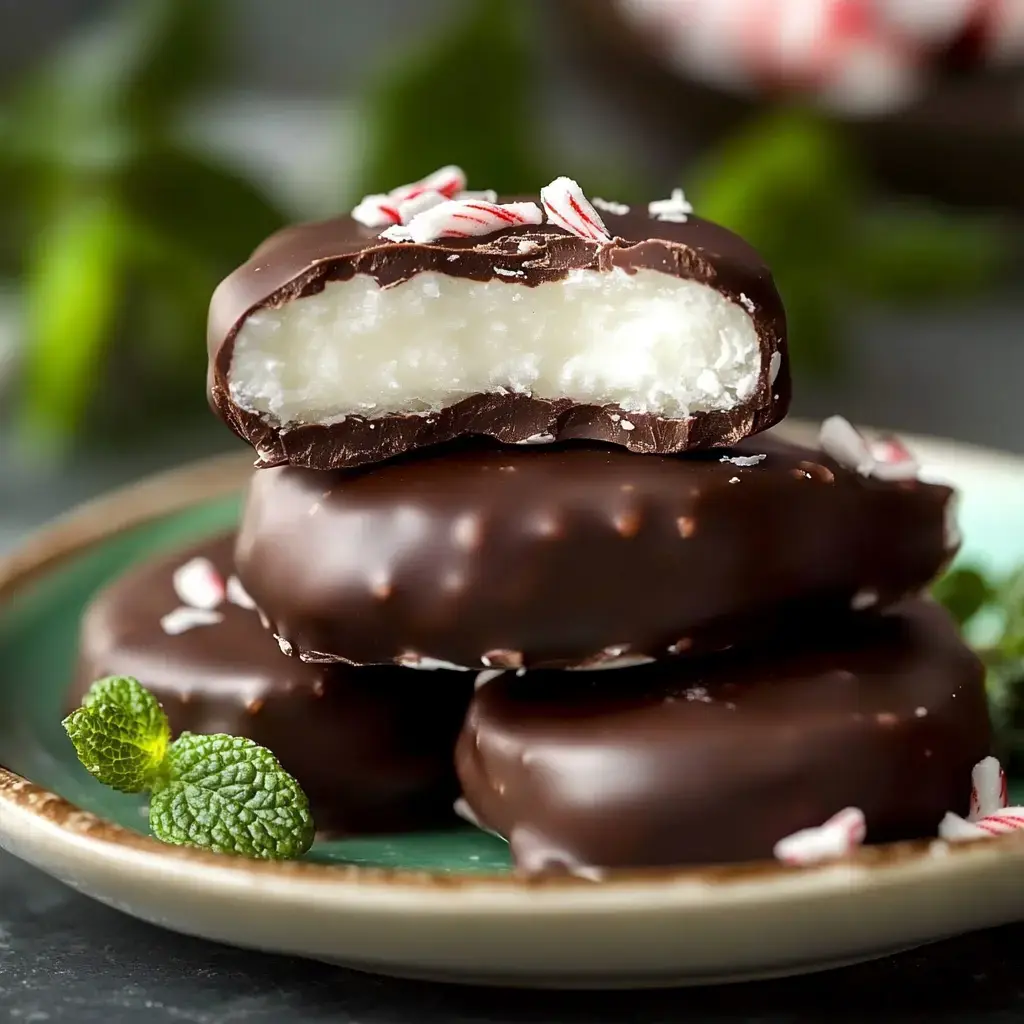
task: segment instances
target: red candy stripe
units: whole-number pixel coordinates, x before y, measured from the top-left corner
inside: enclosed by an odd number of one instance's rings
[[[540,190],[541,200],[549,222],[561,227],[580,237],[590,240],[608,242],[611,237],[602,219],[592,204],[588,201],[579,185],[571,179],[563,176],[556,179]]]
[[[422,244],[445,237],[462,238],[489,234],[512,226],[541,224],[544,218],[540,209],[535,203],[515,203],[502,205],[476,200],[451,200],[435,206],[415,216],[407,225],[409,236],[412,241]]]
[[[463,171],[455,165],[449,165],[436,171],[417,182],[400,186],[385,194],[375,194],[364,197],[351,213],[352,218],[367,227],[381,228],[404,223],[402,206],[429,193],[436,193],[448,200],[466,188],[466,177]],[[410,208],[418,211],[422,208],[420,204],[415,204]]]

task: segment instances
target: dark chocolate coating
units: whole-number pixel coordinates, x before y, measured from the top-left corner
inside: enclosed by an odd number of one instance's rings
[[[451,805],[458,789],[452,764],[452,751],[472,689],[472,677],[454,673],[443,688],[425,688],[421,674],[398,668],[357,669],[308,665],[282,654],[273,636],[262,628],[257,613],[225,602],[219,609],[224,621],[170,637],[160,627],[160,618],[179,605],[170,580],[175,569],[197,555],[209,558],[225,576],[232,572],[233,536],[224,536],[135,567],[96,597],[83,618],[78,673],[69,701],[76,707],[93,680],[109,675],[133,675],[161,700],[174,732],[227,733],[246,736],[269,748],[307,792],[318,829],[341,833],[379,833],[441,826],[452,821]]]
[[[915,599],[879,616],[867,616],[828,636],[809,631],[801,646],[594,674],[502,676],[476,692],[457,750],[457,767],[467,803],[483,825],[508,837],[517,867],[526,873],[749,860],[772,857],[775,842],[801,829],[819,825],[846,806],[860,807],[866,816],[869,843],[934,835],[945,812],[967,813],[973,765],[989,753],[990,731],[981,663],[959,640],[954,624],[939,606]]]
[[[394,243],[347,217],[288,228],[270,237],[245,263],[222,282],[213,295],[208,323],[209,397],[214,411],[259,453],[259,468],[288,464],[324,470],[356,466],[468,435],[484,435],[509,444],[548,432],[558,440],[593,440],[616,444],[638,453],[670,453],[729,445],[778,423],[789,409],[790,387],[784,310],[769,269],[753,248],[727,229],[693,216],[683,224],[651,218],[644,207],[635,207],[625,216],[600,211],[613,240],[607,244],[588,241],[551,224],[511,228],[473,239],[444,238],[430,244]],[[397,413],[372,419],[351,415],[333,424],[278,424],[234,404],[227,384],[236,334],[251,313],[322,291],[326,283],[366,273],[383,288],[398,285],[424,270],[477,281],[499,281],[511,288],[532,287],[564,278],[573,269],[608,271],[617,268],[630,272],[646,269],[706,284],[752,312],[762,350],[761,378],[749,399],[730,411],[701,413],[680,420],[632,412],[615,405],[599,406],[514,394],[478,394],[431,414]],[[774,353],[781,360],[774,384],[769,377]],[[517,250],[524,239],[538,246],[525,254]],[[519,272],[522,276],[501,275],[498,270]]]
[[[327,473],[291,467],[264,470],[253,477],[235,554],[240,578],[274,627],[304,659],[369,664],[429,658],[471,668],[589,666],[619,655],[656,657],[755,642],[758,636],[813,615],[847,613],[857,593],[873,590],[882,606],[926,586],[949,556],[943,529],[950,489],[916,481],[882,482],[843,468],[821,453],[766,436],[747,440],[731,450],[682,457],[636,456],[616,447],[581,445],[503,448],[488,442],[469,443],[356,470]],[[759,464],[745,468],[723,458],[766,455]]]

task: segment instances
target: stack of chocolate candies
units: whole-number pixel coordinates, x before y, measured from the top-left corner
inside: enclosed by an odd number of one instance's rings
[[[933,834],[945,811],[967,811],[971,767],[988,752],[988,725],[979,665],[940,610],[917,595],[956,551],[949,488],[919,482],[912,459],[897,442],[870,443],[843,419],[827,420],[817,450],[761,433],[783,419],[790,399],[783,309],[768,268],[742,239],[693,215],[681,191],[641,209],[587,197],[566,177],[524,200],[468,191],[460,169],[449,166],[418,183],[364,199],[351,215],[279,232],[217,289],[209,316],[212,406],[259,454],[234,554],[237,574],[284,653],[307,664],[348,666],[348,679],[383,688],[415,676],[423,692],[441,695],[470,678],[477,683],[455,755],[465,817],[506,838],[520,870],[592,873],[608,867],[725,861],[771,856],[794,833],[827,823],[844,841]]]

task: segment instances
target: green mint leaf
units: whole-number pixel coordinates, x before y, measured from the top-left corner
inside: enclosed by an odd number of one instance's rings
[[[923,303],[949,301],[973,295],[998,282],[1003,269],[1010,264],[1013,236],[994,220],[959,213],[954,214],[926,205],[904,203],[865,213],[859,220],[858,236],[851,243],[849,270],[851,283],[860,294],[876,301],[906,307],[918,306]]]
[[[99,698],[66,717],[63,723],[80,760],[87,770],[103,784],[125,793],[138,793],[150,790],[161,776],[168,749],[169,731],[165,717],[161,722],[150,715],[139,715],[132,707],[117,703],[105,703]]]
[[[95,681],[82,700],[83,707],[89,707],[100,704],[113,705],[145,723],[145,727],[155,736],[162,732],[166,737],[166,744],[170,745],[170,725],[161,706],[153,694],[144,687],[134,677],[111,676]]]
[[[51,210],[48,222],[38,231],[25,279],[26,338],[21,427],[25,438],[58,450],[73,440],[83,421],[102,374],[102,365],[115,330],[120,303],[124,268],[123,233],[124,215],[112,196],[92,195],[70,198]]]
[[[979,611],[994,599],[994,590],[982,574],[976,570],[967,568],[958,568],[947,573],[934,584],[932,591],[933,597],[945,606],[961,627],[970,621]]]
[[[263,859],[287,859],[301,856],[313,845],[314,827],[306,796],[294,778],[285,771],[271,752],[248,739],[224,735],[197,735],[184,732],[168,751],[168,772],[156,785],[151,799],[149,821],[154,834],[164,842]]]

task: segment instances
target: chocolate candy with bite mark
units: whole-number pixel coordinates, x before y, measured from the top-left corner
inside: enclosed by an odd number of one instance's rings
[[[395,668],[358,669],[308,665],[283,654],[273,636],[262,628],[256,611],[225,600],[215,611],[222,621],[168,635],[160,621],[180,604],[171,581],[174,571],[196,557],[208,558],[224,579],[232,574],[233,535],[210,540],[133,568],[94,598],[83,619],[77,677],[69,699],[75,708],[94,680],[109,675],[133,675],[161,701],[174,732],[225,733],[248,737],[269,748],[307,792],[318,830],[341,834],[394,832],[439,827],[453,822],[451,804],[457,793],[451,754],[472,689],[472,679],[455,673],[442,691],[424,689],[422,675]]]
[[[465,801],[481,825],[508,837],[517,867],[528,874],[565,871],[592,876],[607,868],[724,862],[771,858],[775,842],[799,830],[821,824],[847,806],[859,807],[866,816],[869,843],[932,836],[946,811],[968,812],[972,766],[989,753],[990,733],[982,664],[961,641],[948,614],[932,603],[913,599],[881,615],[864,617],[824,632],[809,628],[800,647],[789,642],[750,654],[729,654],[593,675],[538,673],[519,678],[507,673],[476,692],[456,752]]]
[[[220,417],[258,452],[260,468],[288,464],[324,470],[356,466],[469,435],[485,435],[504,443],[585,440],[613,443],[638,453],[668,453],[730,445],[781,420],[789,407],[790,389],[784,309],[768,268],[747,242],[718,225],[691,216],[683,222],[656,219],[643,207],[619,214],[601,210],[613,241],[591,242],[550,224],[519,226],[472,238],[443,238],[430,243],[392,242],[348,217],[289,228],[273,236],[219,286],[211,302],[208,331],[210,404]]]
[[[914,480],[884,481],[862,476],[818,452],[764,435],[725,451],[677,456],[635,456],[618,447],[589,444],[507,447],[477,440],[364,468],[326,473],[287,466],[254,473],[240,529],[236,558],[239,575],[275,631],[305,660],[471,668],[611,667],[752,643],[760,636],[811,618],[886,605],[926,586],[950,555],[945,533],[951,489]]]

